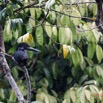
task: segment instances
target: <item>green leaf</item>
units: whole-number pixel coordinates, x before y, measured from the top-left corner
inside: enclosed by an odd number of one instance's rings
[[[37,8],[35,9],[36,15],[37,20],[39,17],[40,17],[42,12],[41,13],[41,8]]]
[[[49,23],[47,21],[45,24],[45,30],[47,34],[51,39],[52,36],[52,29]]]
[[[29,20],[29,21],[32,26],[35,26],[35,12],[35,8],[30,8],[31,19],[30,17]],[[33,17],[34,19],[34,20],[32,19]]]
[[[5,99],[5,94],[4,89],[0,89],[0,99]]]
[[[44,103],[42,102],[46,103],[49,103],[49,99],[45,93],[41,92],[42,93],[38,93],[36,96],[36,100],[41,102]]]
[[[84,76],[80,77],[79,82],[79,84],[81,84],[88,79],[88,75],[82,75]]]
[[[54,26],[52,28],[53,35],[52,33],[52,39],[55,41],[57,41],[58,35],[57,28],[58,27]]]
[[[43,46],[43,28],[40,26],[36,28],[36,39],[39,45]]]
[[[76,26],[80,24],[80,19],[81,21],[81,16],[79,12],[79,11],[72,7],[72,13],[70,9],[70,12],[68,13],[71,17],[71,19]],[[72,16],[76,17],[80,17],[80,18],[73,18]]]
[[[79,11],[78,9],[79,13],[80,11],[81,16],[85,16],[85,13],[87,8],[86,4],[82,4],[82,6],[78,6]]]
[[[88,58],[92,59],[94,55],[96,47],[96,44],[91,42],[89,42],[88,47],[88,48],[87,52]]]
[[[62,15],[60,19],[61,25],[64,26],[69,26],[70,24],[70,19],[69,21],[70,18],[68,16]]]
[[[49,70],[48,71],[45,67],[44,72],[49,83],[50,88],[54,87],[53,86],[53,80]]]
[[[90,29],[92,29],[92,24],[90,23],[85,23],[82,27],[85,32],[84,33],[84,35],[88,41],[89,42],[91,42],[96,43],[96,39],[93,33]],[[89,31],[87,31],[87,30],[88,30]],[[86,30],[86,31],[85,31],[85,30]]]
[[[100,63],[103,58],[103,52],[102,48],[98,45],[96,45],[96,54],[98,62]]]
[[[48,94],[47,95],[49,99],[49,103],[57,103],[57,101],[55,97]]]
[[[78,54],[80,59],[80,63],[81,65],[84,61],[83,55],[81,50],[78,48],[77,51],[78,49]]]
[[[85,90],[85,95],[87,100],[90,101],[91,97],[91,92],[89,90]]]
[[[80,59],[77,51],[73,53],[72,54],[72,60],[75,67],[77,67],[79,65]]]
[[[56,79],[57,79],[58,74],[58,70],[59,71],[56,63],[53,63],[52,68],[53,78]]]
[[[72,41],[72,32],[69,27],[67,28],[60,28],[59,31],[59,42],[62,44],[70,44]]]
[[[95,66],[96,70],[96,71],[98,75],[99,76],[103,78],[103,69],[98,65]]]
[[[10,19],[8,22],[7,20],[4,28],[3,36],[4,34],[3,38],[4,36],[4,41],[8,42],[9,41],[12,39],[12,33],[11,28],[11,24]]]
[[[83,89],[80,95],[80,103],[86,103],[85,93],[84,89]]]
[[[76,101],[76,94],[74,90],[70,90],[70,97],[73,103],[77,102]]]

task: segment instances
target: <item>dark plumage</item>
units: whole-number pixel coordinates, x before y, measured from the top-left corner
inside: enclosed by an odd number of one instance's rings
[[[39,53],[40,51],[40,50],[30,47],[28,44],[24,43],[20,43],[17,47],[17,48],[14,54],[13,55],[14,58],[17,63],[21,66],[26,66],[28,58],[27,51],[25,50],[35,51],[33,52]]]

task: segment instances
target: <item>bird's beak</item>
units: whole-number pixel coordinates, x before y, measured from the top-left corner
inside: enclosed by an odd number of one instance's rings
[[[41,51],[37,49],[31,47],[27,47],[27,50],[33,51],[37,53],[40,53]]]

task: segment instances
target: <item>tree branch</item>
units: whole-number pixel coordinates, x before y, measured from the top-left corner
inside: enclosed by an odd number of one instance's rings
[[[101,24],[102,25],[98,27],[101,32],[103,33],[103,13],[102,4],[102,0],[95,0],[97,4],[97,14],[96,21],[95,21],[97,26]]]
[[[2,69],[3,73],[5,77],[8,81],[15,93],[15,94],[18,99],[19,103],[27,103],[24,98],[22,94],[21,93],[21,92],[18,87],[11,74],[10,69],[4,55],[2,54],[0,54],[0,62]],[[3,35],[2,30],[3,32],[1,21],[0,24],[0,49],[1,47],[0,52],[1,50],[1,49],[5,52],[4,42],[3,39]]]

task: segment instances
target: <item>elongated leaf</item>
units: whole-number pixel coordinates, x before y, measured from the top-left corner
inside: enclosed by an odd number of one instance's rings
[[[85,95],[87,100],[90,101],[91,96],[91,92],[89,90],[85,90]]]
[[[92,59],[94,55],[96,47],[96,44],[91,42],[88,44],[88,48],[87,52],[88,58]]]
[[[38,44],[42,46],[43,44],[43,28],[40,26],[36,28],[36,39],[38,43]]]
[[[80,63],[81,65],[84,61],[83,55],[81,50],[78,48],[78,54],[80,59]]]
[[[92,29],[92,26],[89,22],[88,24],[86,23],[82,26],[83,30],[86,31],[84,33],[84,35],[87,39],[89,43],[90,42],[96,43],[96,39],[93,33],[90,29]],[[87,31],[84,30],[89,30]]]
[[[48,71],[45,67],[44,72],[49,83],[50,88],[54,87],[53,86],[53,81],[52,77],[50,73],[50,71]]]
[[[52,29],[49,23],[47,21],[45,24],[45,29],[47,34],[51,39],[52,35]],[[49,26],[48,27],[48,25],[49,25]]]
[[[63,45],[63,54],[64,60],[66,58],[69,52],[69,49],[67,45]]]
[[[70,24],[70,19],[69,21],[70,18],[68,16],[62,15],[60,19],[61,25],[64,26],[69,26]]]
[[[55,26],[53,26],[52,30],[53,34],[52,35],[52,39],[55,41],[57,41],[58,36],[57,32],[58,34],[57,27]]]
[[[76,101],[76,95],[75,91],[71,90],[70,92],[70,96],[73,103],[77,102]]]
[[[42,92],[42,93],[36,95],[36,100],[41,102],[48,103],[49,103],[49,99],[46,94]]]
[[[56,63],[53,63],[52,70],[54,80],[55,79],[57,79],[58,74],[58,70],[59,71],[57,66]]]
[[[33,26],[35,26],[35,14],[35,8],[30,8],[30,12],[31,16],[29,19],[30,24]],[[30,18],[33,18],[34,18],[34,21],[33,19]]]
[[[99,76],[103,78],[103,69],[98,65],[95,66],[96,70],[96,71],[98,75]]]
[[[74,52],[72,55],[72,60],[75,67],[77,67],[79,64],[80,60],[78,52]]]
[[[72,8],[73,12],[69,12],[70,16],[76,16],[81,17],[80,13],[78,12],[79,11],[74,8]],[[74,24],[77,25],[81,24],[80,23],[81,18],[75,18],[71,17],[71,19],[72,19]]]
[[[103,52],[102,48],[98,45],[96,45],[96,54],[99,64],[103,58]]]
[[[71,32],[70,28],[60,28],[59,31],[59,42],[62,44],[70,44],[72,40],[72,30]]]
[[[4,35],[3,38],[4,36],[4,41],[8,42],[9,41],[12,39],[12,33],[11,28],[11,24],[10,20],[8,21],[6,21],[6,26],[5,24],[3,35]]]

